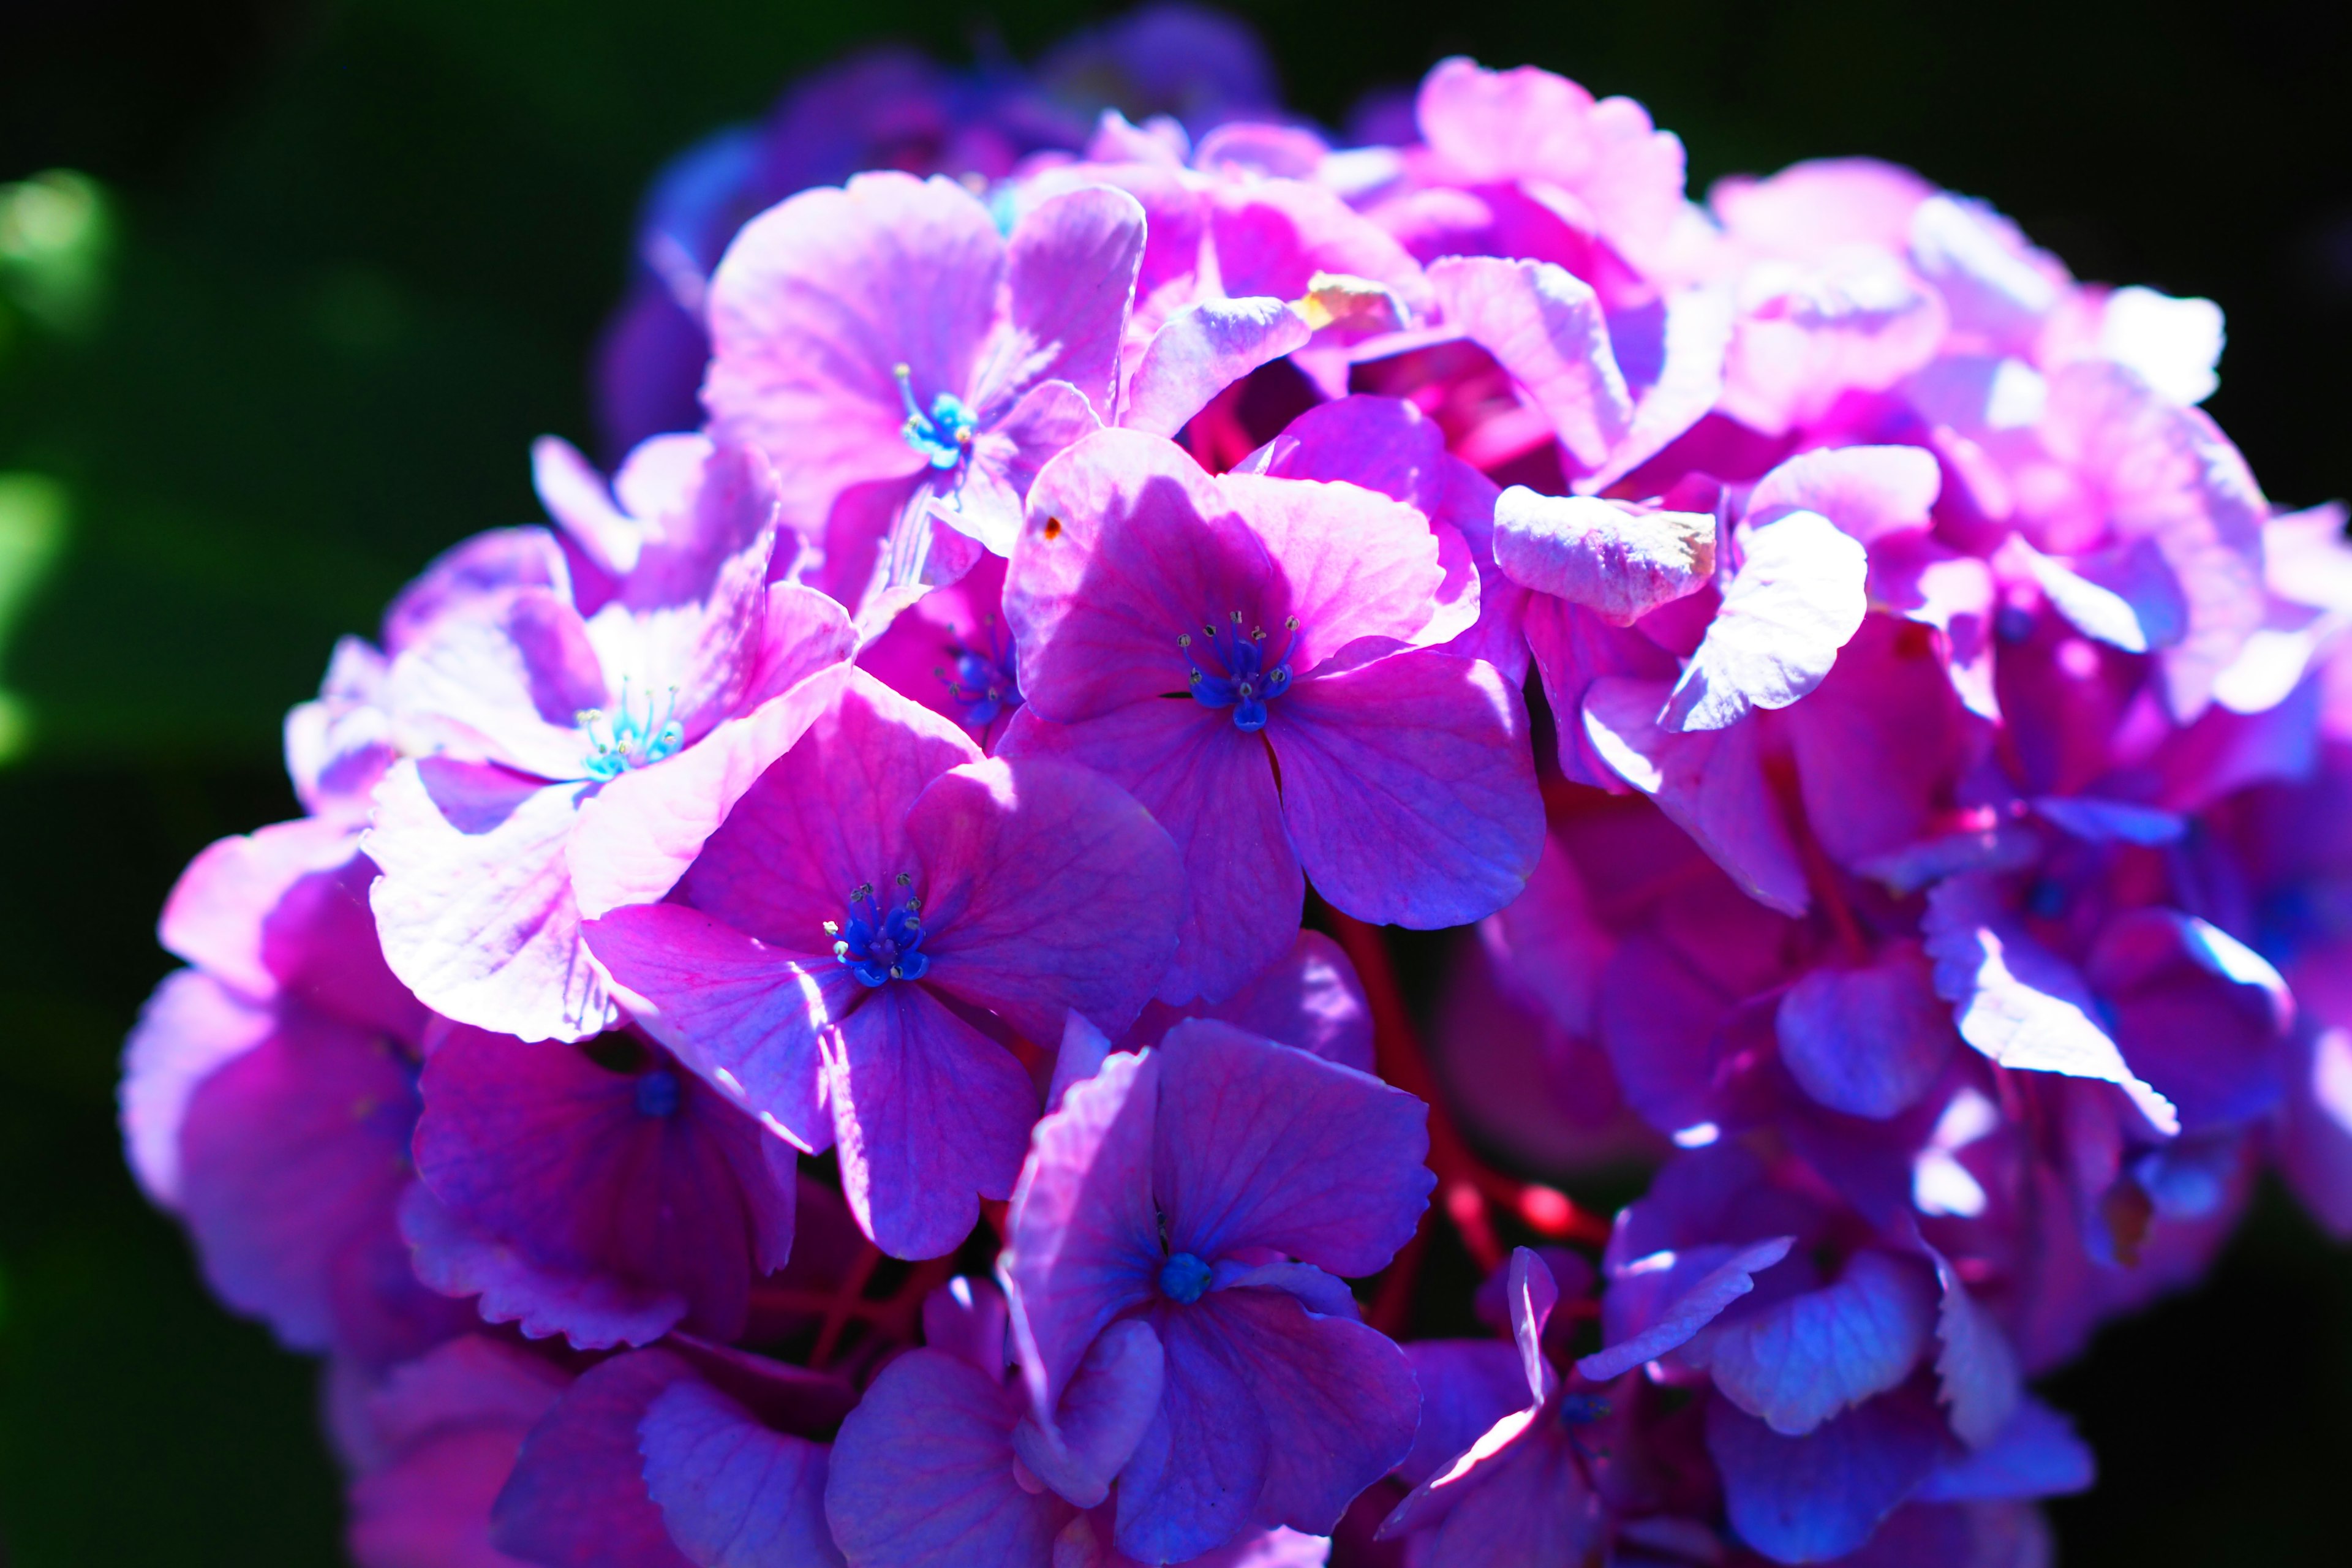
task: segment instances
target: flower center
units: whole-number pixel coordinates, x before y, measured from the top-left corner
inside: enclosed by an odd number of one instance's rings
[[[587,737],[590,746],[583,763],[590,776],[605,783],[635,767],[646,766],[674,754],[683,744],[682,728],[676,719],[677,688],[669,688],[667,707],[658,723],[655,721],[653,699],[648,693],[642,717],[633,710],[628,683],[625,678],[617,703],[612,710],[581,710],[575,721]]]
[[[902,427],[902,438],[935,469],[949,470],[959,467],[969,453],[978,426],[975,415],[961,398],[943,391],[936,395],[927,414],[915,400],[910,368],[903,363],[893,368],[908,416]]]
[[[1244,632],[1243,613],[1236,608],[1223,627],[1203,623],[1200,637],[1186,632],[1176,639],[1189,667],[1188,684],[1191,695],[1205,707],[1233,709],[1234,725],[1246,732],[1263,730],[1269,720],[1268,704],[1286,692],[1292,680],[1290,659],[1300,624],[1295,616],[1285,619],[1285,639],[1278,649],[1269,648],[1264,626],[1254,626]]]
[[[1607,1419],[1612,1412],[1611,1401],[1597,1394],[1579,1392],[1562,1394],[1558,1409],[1558,1416],[1562,1425],[1572,1427],[1590,1425]]]
[[[656,1068],[642,1074],[635,1082],[635,1105],[639,1114],[655,1118],[666,1118],[677,1112],[682,1102],[682,1090],[676,1075],[666,1068]]]
[[[836,960],[852,970],[860,982],[870,987],[880,987],[891,980],[919,980],[928,970],[929,959],[920,950],[926,933],[919,918],[920,901],[909,893],[894,908],[884,910],[870,884],[863,884],[849,895],[847,922],[824,921]],[[911,876],[901,871],[895,880],[902,892],[911,887]]]
[[[982,620],[986,639],[984,647],[950,646],[953,667],[936,667],[933,674],[946,685],[951,700],[961,707],[961,721],[970,730],[983,731],[1001,714],[1022,707],[1024,700],[1018,685],[1015,647],[1003,636],[993,615]]]
[[[1162,1293],[1171,1300],[1182,1304],[1194,1303],[1205,1292],[1212,1278],[1212,1268],[1193,1254],[1179,1252],[1167,1258],[1160,1270],[1158,1283]]]

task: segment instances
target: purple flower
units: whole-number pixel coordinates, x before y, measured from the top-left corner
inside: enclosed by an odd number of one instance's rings
[[[1433,1184],[1421,1104],[1368,1077],[1213,1022],[1187,1021],[1143,1054],[1114,1056],[1041,1124],[1013,1205],[1003,1272],[1013,1300],[1015,1336],[1036,1422],[1023,1456],[1041,1477],[1076,1469],[1102,1483],[1116,1474],[1118,1550],[1145,1562],[1184,1561],[1255,1526],[1328,1532],[1351,1498],[1406,1454],[1419,1402],[1401,1351],[1360,1322],[1340,1279],[1377,1271],[1411,1233]],[[1081,1438],[1103,1428],[1105,1409],[1148,1418],[1118,1425],[1126,1443],[1097,1450]]]
[[[835,1447],[825,1505],[835,1536],[852,1568],[951,1568],[976,1562],[1009,1568],[1134,1568],[1136,1561],[1112,1542],[1115,1509],[1102,1500],[1108,1469],[1083,1489],[1066,1467],[1046,1481],[1027,1468],[1024,1456],[1039,1452],[1023,1386],[1010,1373],[1007,1313],[1002,1295],[988,1282],[959,1278],[931,1293],[923,1305],[926,1346],[901,1355],[886,1368],[845,1422]],[[1149,1405],[1121,1395],[1120,1384],[1139,1377],[1157,1387],[1160,1350],[1148,1330],[1136,1323],[1108,1337],[1087,1368],[1092,1391],[1103,1396],[1059,1434],[1098,1463],[1119,1464]],[[1279,1528],[1252,1534],[1193,1560],[1208,1568],[1322,1568],[1329,1542]]]
[[[451,1568],[511,1568],[516,1561],[490,1544],[490,1508],[509,1477],[525,1436],[564,1392],[569,1374],[516,1347],[476,1333],[449,1341],[420,1358],[394,1368],[378,1384],[354,1395],[339,1384],[339,1429],[354,1478],[349,1487],[348,1549],[358,1568],[414,1568],[427,1563]]]
[[[217,842],[198,857],[175,887],[161,927],[164,944],[194,965],[168,976],[148,1003],[126,1051],[121,1119],[131,1163],[149,1196],[187,1223],[212,1288],[234,1308],[266,1319],[287,1344],[307,1350],[334,1349],[367,1366],[411,1357],[463,1326],[464,1315],[417,1284],[392,1221],[417,1110],[414,1056],[428,1016],[386,970],[368,919],[364,890],[374,873],[347,823],[308,818]]]
[[[797,195],[749,224],[730,248],[710,286],[713,356],[703,395],[718,436],[763,448],[778,465],[783,524],[823,550],[821,584],[862,614],[875,602],[884,621],[920,590],[959,576],[978,553],[963,537],[998,553],[1009,552],[1031,479],[1048,458],[1097,424],[1110,405],[1118,352],[1144,241],[1142,209],[1120,191],[1087,187],[1043,203],[1003,237],[983,205],[955,182],[879,173]],[[935,543],[934,521],[949,531]]]
[[[423,1279],[450,1295],[478,1295],[484,1318],[519,1323],[532,1337],[562,1332],[582,1349],[651,1342],[677,1325],[720,1341],[740,1337],[748,1320],[751,1282],[785,1265],[793,1242],[795,1152],[739,1106],[626,1031],[577,1044],[532,1043],[458,1026],[434,1042],[420,1084],[425,1107],[413,1141],[420,1187],[404,1202],[403,1223]]]
[[[496,586],[442,611],[394,658],[386,686],[396,730],[415,757],[392,768],[377,789],[369,850],[384,873],[371,895],[389,963],[430,1005],[458,1021],[532,1040],[588,1038],[617,1021],[618,1009],[580,940],[567,849],[581,806],[614,782],[688,752],[738,709],[751,707],[847,651],[848,629],[838,610],[807,590],[765,586],[775,506],[772,479],[757,452],[666,437],[643,488],[624,482],[621,509],[595,498],[556,454],[541,454],[553,510],[572,523],[611,571],[610,583],[572,580],[559,557],[555,583]]]
[[[829,1450],[815,1437],[854,1403],[854,1391],[835,1378],[683,1337],[601,1362],[575,1381],[530,1430],[492,1510],[492,1540],[500,1550],[544,1568],[709,1568],[751,1562],[781,1568],[836,1568],[841,1562],[822,1514]]]
[[[1632,268],[1648,265],[1664,247],[1683,210],[1685,151],[1675,134],[1655,130],[1641,105],[1620,96],[1599,100],[1573,81],[1533,67],[1495,72],[1457,56],[1436,64],[1420,85],[1413,110],[1423,146],[1407,150],[1397,188],[1376,187],[1371,213],[1427,260],[1444,254],[1523,256],[1550,261],[1620,289],[1639,284]]]
[[[917,1258],[947,1253],[970,1231],[980,1198],[1009,1196],[1038,1103],[1036,1089],[1003,1041],[1013,1030],[1035,1042],[1059,1039],[1067,1009],[1123,1030],[1156,986],[1174,945],[1182,874],[1173,846],[1129,795],[1101,777],[1048,760],[983,761],[960,729],[854,669],[814,680],[788,700],[800,717],[782,728],[747,724],[702,762],[603,801],[577,854],[593,944],[647,1027],[693,1069],[804,1151],[839,1144],[846,1194],[861,1225],[887,1252]],[[615,908],[606,901],[607,867],[665,867],[634,882],[638,900],[678,890],[677,900]]]
[[[1356,487],[1242,475],[1213,479],[1171,442],[1123,430],[1091,437],[1040,476],[1007,584],[1028,702],[1005,740],[1009,755],[1064,755],[1101,770],[1136,793],[1182,848],[1192,888],[1180,953],[1160,996],[1222,998],[1279,954],[1297,928],[1305,875],[1333,905],[1365,919],[1432,928],[1479,918],[1517,896],[1540,847],[1541,817],[1518,695],[1491,665],[1438,650],[1470,624],[1470,604],[1438,599],[1444,577],[1439,539],[1421,513]]]

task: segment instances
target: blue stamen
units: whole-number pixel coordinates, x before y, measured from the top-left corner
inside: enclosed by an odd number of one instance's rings
[[[1607,1419],[1612,1412],[1612,1403],[1602,1395],[1587,1393],[1569,1393],[1562,1395],[1558,1409],[1559,1419],[1564,1426],[1572,1426],[1590,1425]]]
[[[576,714],[576,722],[589,739],[589,750],[583,764],[590,777],[607,783],[634,768],[649,765],[677,752],[683,744],[682,727],[676,719],[677,688],[669,689],[667,709],[657,725],[654,717],[652,697],[648,695],[642,719],[633,711],[626,679],[613,710],[585,710]]]
[[[893,980],[917,980],[926,974],[929,958],[919,950],[926,933],[919,918],[920,901],[910,894],[887,913],[876,898],[871,884],[864,884],[850,894],[846,923],[824,922],[836,959],[867,986],[878,988]],[[902,890],[911,887],[912,877],[902,871],[896,880]]]
[[[902,363],[893,368],[907,414],[901,435],[909,447],[925,457],[933,468],[944,471],[957,468],[969,455],[977,430],[977,416],[961,398],[943,391],[936,395],[928,414],[919,407],[915,397],[910,367]]]
[[[635,1096],[635,1108],[640,1114],[649,1117],[665,1118],[677,1112],[682,1102],[682,1089],[674,1073],[665,1068],[656,1068],[638,1077]]]
[[[1170,1256],[1164,1262],[1159,1273],[1158,1283],[1162,1293],[1171,1300],[1182,1304],[1194,1303],[1206,1291],[1212,1277],[1211,1267],[1194,1255],[1181,1252]]]
[[[945,683],[951,700],[962,707],[961,721],[970,730],[983,731],[1001,714],[1022,707],[1024,700],[1017,680],[1017,656],[1013,644],[1003,636],[992,615],[982,620],[988,641],[980,648],[951,644],[950,651],[955,660],[952,674],[944,667],[935,668],[934,675]]]
[[[1233,708],[1235,726],[1247,732],[1264,730],[1270,717],[1268,704],[1286,692],[1293,678],[1290,658],[1297,646],[1299,623],[1295,616],[1285,619],[1286,639],[1279,651],[1270,652],[1265,646],[1267,635],[1261,626],[1244,633],[1242,612],[1234,610],[1223,628],[1203,623],[1202,633],[1216,668],[1204,667],[1196,650],[1196,640],[1191,633],[1181,634],[1177,641],[1189,667],[1188,688],[1194,700],[1210,708]]]

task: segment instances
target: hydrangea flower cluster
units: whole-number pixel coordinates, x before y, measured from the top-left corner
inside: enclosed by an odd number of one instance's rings
[[[2352,1220],[2352,563],[2340,507],[2278,512],[2206,414],[2222,330],[2211,303],[2081,282],[1990,207],[1873,161],[1819,162],[1685,195],[1682,145],[1630,100],[1453,58],[1343,143],[1276,109],[1255,46],[1213,16],[1163,8],[1074,42],[1035,73],[868,57],[793,90],[770,125],[695,149],[661,182],[642,235],[646,269],[600,362],[614,471],[551,437],[532,456],[550,524],[482,533],[435,562],[286,724],[303,816],[207,848],[172,893],[161,936],[178,957],[128,1047],[122,1127],[139,1179],[187,1227],[217,1293],[326,1363],[360,1563],[803,1568],[1836,1563],[2030,1568],[2051,1550],[2035,1500],[2090,1485],[2092,1455],[2027,1384],[2209,1263],[2267,1165],[2342,1235]],[[1376,927],[1462,931],[1423,1047]],[[1612,1222],[1541,1181],[1632,1159],[1655,1174]],[[1423,1266],[1442,1228],[1488,1278],[1458,1300]]]

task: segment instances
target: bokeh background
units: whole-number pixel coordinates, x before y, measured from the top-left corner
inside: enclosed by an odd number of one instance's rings
[[[547,430],[591,444],[583,377],[592,333],[623,283],[632,207],[664,156],[719,122],[756,116],[786,79],[877,37],[910,41],[952,61],[999,47],[1029,58],[1066,27],[1113,8],[1051,0],[899,0],[884,7],[742,0],[0,0],[0,1563],[327,1564],[340,1561],[338,1479],[314,1431],[313,1371],[208,1300],[176,1230],[144,1206],[120,1162],[111,1094],[119,1042],[167,961],[152,931],[176,870],[209,839],[295,813],[277,760],[279,715],[312,690],[337,634],[371,629],[381,603],[436,551],[474,530],[532,518],[526,445]],[[1642,100],[1689,145],[1693,185],[1818,154],[1874,153],[1998,204],[2083,275],[2214,298],[2230,317],[2217,415],[2279,502],[2352,494],[2352,6],[1986,0],[1966,5],[1743,0],[1487,0],[1395,9],[1325,0],[1240,0],[1270,43],[1295,107],[1335,123],[1366,88],[1408,84],[1444,53],[1538,63]],[[2343,1563],[2352,1447],[2352,1261],[2272,1193],[2203,1288],[2111,1331],[2050,1390],[2100,1452],[2102,1488],[2054,1510],[2068,1564]]]

